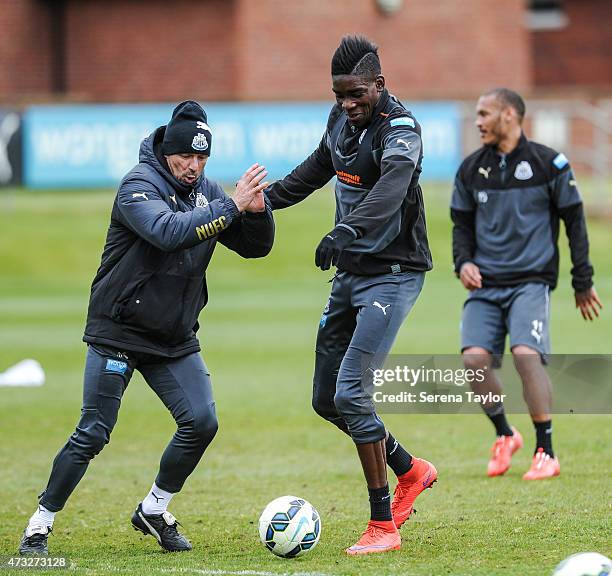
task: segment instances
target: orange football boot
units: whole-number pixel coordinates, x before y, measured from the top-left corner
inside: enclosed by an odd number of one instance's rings
[[[345,550],[348,555],[361,555],[385,552],[393,550],[399,550],[401,546],[401,536],[393,521],[378,521],[370,520],[366,529],[357,543]]]
[[[398,530],[409,517],[413,511],[413,506],[417,496],[427,488],[431,488],[434,482],[436,482],[438,475],[437,471],[433,464],[423,459],[413,457],[413,466],[409,471],[398,477],[398,482],[395,489],[391,508],[393,519]]]
[[[523,446],[523,439],[520,433],[512,426],[513,436],[498,436],[491,450],[491,457],[489,461],[487,473],[489,477],[493,477],[503,475],[510,467],[512,455]]]
[[[554,477],[560,475],[560,465],[558,459],[550,456],[549,454],[545,453],[543,448],[538,448],[538,449],[533,458],[530,469],[523,475],[523,480],[540,480]]]

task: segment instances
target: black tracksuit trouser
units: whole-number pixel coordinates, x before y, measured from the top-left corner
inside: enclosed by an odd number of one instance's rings
[[[165,358],[137,352],[124,352],[107,346],[89,345],[84,376],[83,406],[80,420],[75,431],[55,457],[47,486],[39,502],[50,511],[60,511],[86,471],[90,460],[96,456],[110,440],[110,436],[116,422],[122,398],[135,368],[139,371],[170,412],[177,424],[177,429],[161,458],[158,475],[155,481],[159,488],[172,493],[180,491],[186,479],[196,467],[207,447],[215,436],[218,426],[209,373],[199,353],[194,353],[178,358]]]

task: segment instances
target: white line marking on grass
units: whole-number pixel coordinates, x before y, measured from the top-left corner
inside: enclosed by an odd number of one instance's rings
[[[178,573],[189,574],[189,573],[198,574],[205,576],[329,576],[324,573],[316,572],[277,572],[250,570],[234,570],[236,571],[216,569],[218,570],[208,569],[186,568],[177,568],[169,569],[159,568],[160,572]]]
[[[279,572],[248,570],[234,570],[208,569],[186,568],[157,568],[156,572],[166,573],[193,574],[204,576],[331,576],[327,574],[319,572]],[[101,570],[108,572],[123,572],[119,568],[109,565],[101,565],[95,568],[86,568],[85,572],[89,573]],[[79,569],[76,565],[72,564],[71,569]]]

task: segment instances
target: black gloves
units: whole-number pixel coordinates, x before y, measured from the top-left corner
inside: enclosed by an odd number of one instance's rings
[[[315,265],[323,270],[327,270],[338,262],[341,252],[356,239],[355,235],[349,229],[342,226],[337,226],[323,238],[316,249],[315,258]]]

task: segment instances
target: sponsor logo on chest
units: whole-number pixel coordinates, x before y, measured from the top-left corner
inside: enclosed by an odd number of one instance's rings
[[[338,179],[343,182],[348,183],[346,184],[360,185],[362,182],[361,176],[357,174],[353,174],[340,170],[336,170],[336,174]]]

